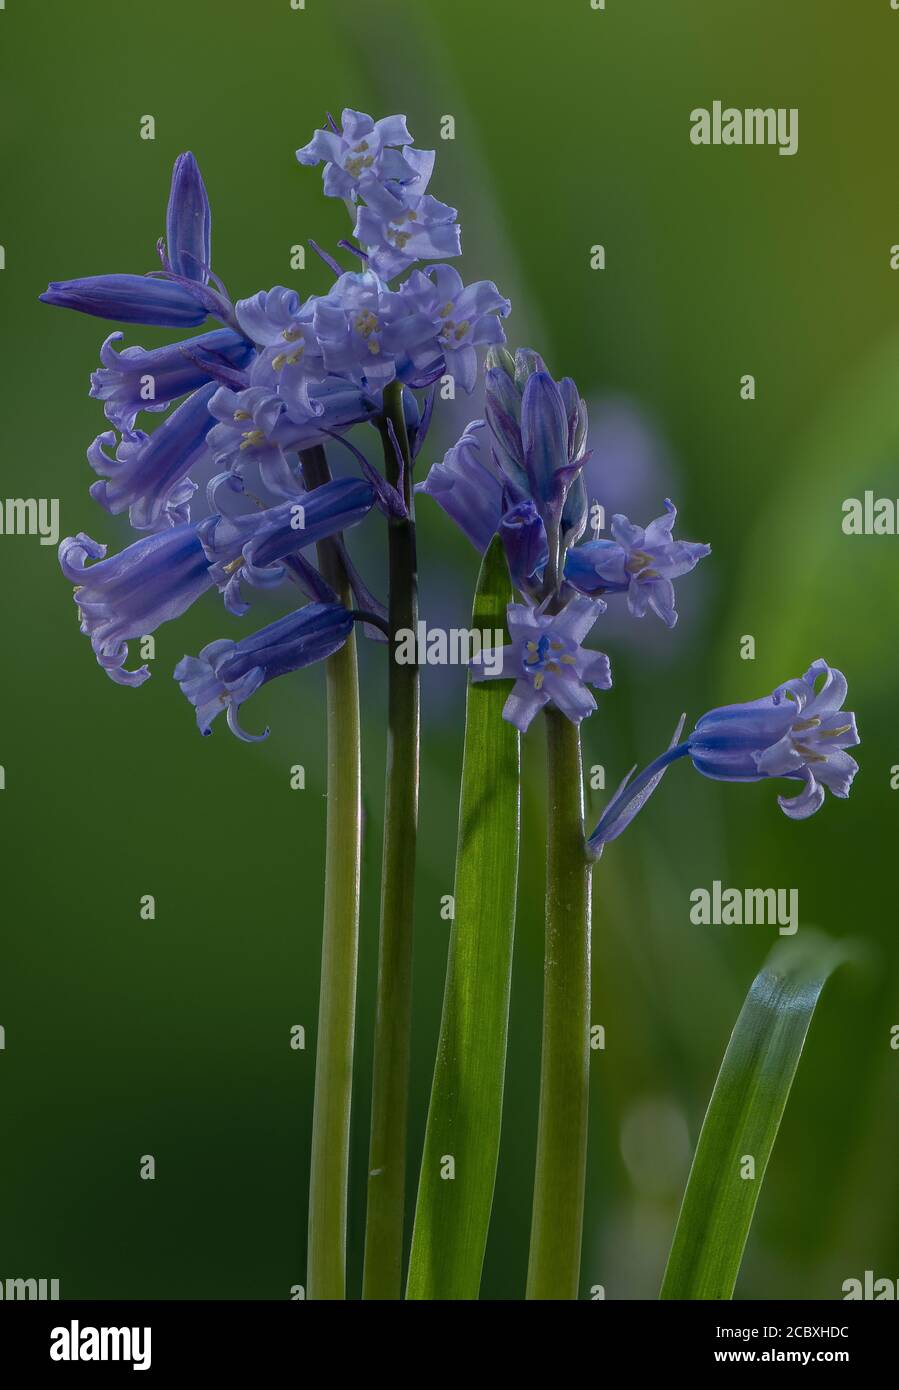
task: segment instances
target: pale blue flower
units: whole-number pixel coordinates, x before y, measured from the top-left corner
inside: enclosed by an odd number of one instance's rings
[[[497,671],[480,656],[471,662],[472,679],[478,681],[495,678],[513,678],[515,683],[503,709],[503,717],[524,733],[536,715],[545,705],[552,704],[577,726],[596,709],[596,702],[586,685],[608,690],[612,685],[609,659],[603,652],[585,650],[581,644],[606,606],[603,602],[576,595],[558,614],[552,614],[531,606],[513,603],[508,606],[507,618],[511,644],[502,649],[501,669]]]

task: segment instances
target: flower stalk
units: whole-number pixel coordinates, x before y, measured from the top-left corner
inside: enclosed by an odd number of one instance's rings
[[[395,381],[384,390],[384,409],[381,424],[387,480],[396,488],[401,484],[408,516],[389,519],[389,647],[387,765],[380,923],[366,1229],[362,1298],[395,1300],[401,1298],[402,1280],[411,1018],[415,855],[418,817],[420,684],[418,667],[395,662],[395,636],[400,629],[417,630],[418,607],[416,546],[412,499],[411,459],[400,384]],[[405,465],[400,470],[397,447]]]
[[[543,1035],[536,1166],[527,1288],[528,1300],[575,1299],[578,1293],[585,1191],[589,1081],[591,886],[592,869],[585,850],[583,830],[584,802],[579,728],[554,707],[545,709],[547,741],[547,867]]]
[[[307,1298],[337,1300],[346,1298],[345,1267],[350,1124],[358,946],[361,855],[361,750],[358,675],[355,639],[353,634],[326,662],[327,751],[327,806],[324,911],[320,1000],[317,1039],[309,1198]],[[335,538],[318,543],[318,562],[323,577],[346,606],[352,605],[349,585]],[[310,490],[329,481],[330,475],[323,448],[315,448],[302,454],[303,479]]]

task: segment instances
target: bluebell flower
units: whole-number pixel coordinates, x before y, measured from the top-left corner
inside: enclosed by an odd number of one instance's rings
[[[854,714],[842,708],[848,688],[844,674],[821,659],[814,661],[803,677],[784,682],[768,697],[714,709],[700,718],[689,738],[679,744],[683,718],[668,749],[633,780],[629,774],[606,809],[587,844],[594,857],[627,826],[658,785],[664,772],[673,762],[688,756],[697,770],[711,779],[732,782],[754,782],[780,777],[803,783],[798,795],[777,797],[779,806],[790,819],[806,819],[822,807],[826,788],[839,798],[846,799],[858,766],[846,749],[860,743]]]
[[[268,736],[268,729],[261,735],[246,734],[239,722],[240,707],[252,694],[268,681],[324,659],[341,647],[351,631],[354,619],[350,612],[339,604],[314,603],[280,619],[238,642],[222,639],[205,646],[197,658],[186,656],[176,666],[174,674],[188,700],[195,706],[198,727],[203,735],[209,735],[214,717],[226,709],[228,726],[235,735],[245,741],[256,742]]]
[[[304,374],[318,379],[328,374],[320,344],[316,336],[313,322],[315,306],[323,296],[313,294],[302,300],[295,290],[277,284],[271,289],[264,289],[246,299],[239,299],[235,307],[235,316],[241,329],[258,347],[273,375],[287,367],[301,367]]]
[[[140,531],[189,520],[189,502],[196,488],[187,475],[209,455],[206,438],[214,423],[208,404],[218,388],[213,382],[195,391],[150,435],[140,431],[124,434],[113,459],[103,449],[115,442],[115,435],[108,431],[98,437],[88,449],[88,461],[102,479],[90,487],[91,496],[111,514],[119,514],[128,509],[131,526]]]
[[[471,662],[472,679],[476,681],[494,678],[514,678],[515,683],[503,709],[503,717],[524,733],[536,715],[545,705],[551,704],[577,725],[596,708],[596,702],[586,685],[608,690],[612,684],[609,659],[603,652],[584,650],[582,643],[605,608],[604,602],[576,595],[558,614],[549,614],[541,608],[512,603],[508,606],[507,615],[511,644],[502,649],[502,667],[497,671],[480,656]]]
[[[323,186],[326,195],[356,200],[361,179],[373,178],[385,183],[426,185],[434,162],[434,152],[411,151],[412,140],[403,115],[389,116],[376,121],[366,114],[346,107],[342,113],[341,129],[317,130],[311,141],[296,152],[297,161],[306,167],[324,163]]]
[[[387,187],[370,176],[361,181],[358,191],[365,202],[358,209],[354,233],[356,239],[367,251],[369,268],[385,280],[391,280],[418,260],[440,260],[461,255],[461,232],[456,220],[456,209],[414,188]]]
[[[479,281],[467,286],[455,268],[439,264],[426,272],[416,271],[399,287],[399,295],[410,302],[416,311],[424,314],[436,328],[437,340],[443,355],[444,373],[452,377],[469,394],[476,384],[478,365],[476,347],[497,345],[506,342],[500,319],[511,313],[511,302],[501,295],[493,281]]]
[[[205,186],[196,160],[192,153],[186,152],[178,156],[173,171],[166,223],[166,255],[169,268],[178,275],[204,284],[208,283],[211,260],[211,214]]]
[[[379,392],[395,378],[411,386],[423,386],[430,383],[444,371],[444,358],[438,340],[438,328],[429,315],[421,311],[412,300],[388,289],[380,278],[370,270],[347,273],[337,279],[329,294],[316,300],[313,317],[315,336],[321,347],[328,371],[339,377],[356,382],[370,393]]]
[[[254,357],[253,347],[242,335],[229,328],[222,328],[151,351],[135,345],[118,352],[112,345],[125,336],[117,330],[106,339],[100,351],[101,367],[92,373],[90,396],[103,401],[106,417],[124,433],[131,431],[139,412],[162,412],[172,403],[213,379],[213,368],[219,364],[235,369],[244,369]],[[147,398],[148,388],[153,393]]]
[[[462,531],[482,555],[500,526],[505,506],[506,485],[502,473],[489,458],[483,443],[487,432],[484,420],[476,420],[467,425],[462,436],[447,453],[442,462],[432,465],[424,481],[415,485],[415,492],[429,495]]]
[[[778,776],[803,782],[801,793],[791,798],[778,797],[778,804],[790,818],[805,819],[822,806],[826,788],[839,798],[847,798],[858,764],[845,750],[860,743],[854,714],[842,708],[848,689],[844,674],[821,659],[814,661],[803,677],[784,682],[768,698],[715,709],[701,718],[687,741],[692,764],[705,776],[726,781],[754,781]]]
[[[330,377],[292,395],[289,380],[277,393],[262,385],[236,392],[227,387],[220,387],[211,398],[209,409],[217,421],[207,438],[217,464],[242,475],[249,465],[258,465],[263,482],[272,495],[289,498],[303,490],[298,475],[297,452],[328,441],[330,434],[373,417],[379,409],[378,404],[351,382]]]
[[[162,624],[180,616],[212,585],[209,565],[195,527],[183,524],[139,539],[118,554],[105,559],[107,547],[83,533],[63,540],[59,548],[59,563],[66,578],[76,585],[74,598],[79,610],[81,631],[89,636],[95,656],[110,678],[122,685],[139,686],[151,675],[147,666],[127,671],[128,639],[150,635]],[[86,566],[87,558],[100,562]]]
[[[222,591],[229,611],[240,614],[248,610],[239,593],[242,580],[259,587],[280,583],[286,575],[284,561],[302,549],[354,526],[363,520],[375,503],[375,489],[364,479],[348,477],[332,480],[275,507],[241,515],[215,515],[202,520],[197,529],[210,565],[212,577]]]
[[[677,514],[674,504],[666,498],[664,515],[644,529],[631,523],[626,516],[615,514],[611,523],[612,540],[601,539],[588,542],[568,551],[565,563],[565,578],[573,587],[584,593],[626,592],[629,612],[641,618],[649,608],[671,628],[677,621],[672,580],[690,572],[712,550],[708,544],[674,540],[672,533]]]
[[[198,287],[194,292],[183,282],[164,278],[126,274],[111,274],[51,283],[46,292],[39,296],[40,301],[102,318],[137,324],[178,328],[199,326],[207,318],[207,309]]]

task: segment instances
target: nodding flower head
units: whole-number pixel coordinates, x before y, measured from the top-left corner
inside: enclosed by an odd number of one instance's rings
[[[854,714],[842,708],[848,688],[844,674],[821,659],[814,661],[803,677],[784,682],[772,695],[756,701],[714,709],[701,718],[687,741],[689,754],[697,770],[716,780],[751,781],[780,776],[803,782],[802,789],[796,797],[778,797],[778,803],[789,818],[805,819],[821,808],[827,787],[838,798],[847,798],[858,764],[845,750],[860,743]]]
[[[60,566],[65,576],[77,586],[74,595],[81,621],[81,631],[89,636],[97,661],[116,683],[137,686],[150,677],[147,666],[129,672],[124,666],[128,656],[127,639],[150,635],[163,623],[181,616],[213,583],[209,565],[195,527],[184,524],[145,536],[115,555],[105,559],[106,547],[83,533],[63,540],[59,548]],[[84,562],[89,558],[99,562],[88,566]]]
[[[711,779],[734,782],[753,782],[781,777],[803,783],[798,795],[777,797],[779,806],[790,819],[806,819],[822,807],[827,787],[837,798],[847,798],[858,764],[845,750],[860,743],[854,714],[841,708],[848,690],[844,674],[821,659],[814,661],[803,677],[785,682],[770,695],[754,701],[717,708],[702,716],[687,740],[680,742],[683,717],[667,750],[634,778],[630,772],[608,805],[588,842],[588,851],[598,859],[606,843],[616,838],[646,803],[670,764],[688,756],[697,770]]]
[[[139,412],[163,412],[173,402],[215,379],[216,370],[223,367],[239,370],[247,366],[254,355],[252,345],[238,333],[225,327],[160,348],[148,350],[136,345],[118,351],[112,346],[124,336],[118,331],[110,334],[100,349],[101,367],[92,373],[90,396],[103,401],[106,417],[124,433],[131,432]],[[148,386],[153,389],[148,400]]]
[[[324,659],[340,648],[349,636],[354,620],[352,614],[339,603],[313,603],[272,623],[238,642],[223,638],[206,646],[197,658],[186,656],[177,664],[174,675],[186,697],[195,707],[198,727],[203,735],[209,735],[214,717],[227,710],[227,723],[232,732],[243,741],[256,742],[268,737],[268,729],[262,735],[250,735],[239,724],[239,708],[260,686],[275,678]]]

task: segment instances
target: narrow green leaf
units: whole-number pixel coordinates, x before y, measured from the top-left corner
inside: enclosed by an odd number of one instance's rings
[[[500,1140],[519,854],[520,776],[519,733],[501,717],[510,684],[503,679],[474,684],[469,679],[454,896],[455,901],[443,1009],[419,1183],[407,1291],[408,1299],[477,1299],[492,1205]],[[472,628],[504,631],[506,608],[512,596],[502,546],[496,537],[483,560],[472,615]],[[449,1158],[454,1165],[454,1177],[447,1177]]]
[[[723,1300],[731,1298],[769,1159],[783,1115],[814,1010],[823,987],[832,970],[852,955],[851,948],[805,928],[801,936],[777,943],[750,988],[727,1047],[700,1134],[679,1217],[660,1296],[664,1299]],[[754,1161],[754,1176],[744,1176],[747,1157]]]

